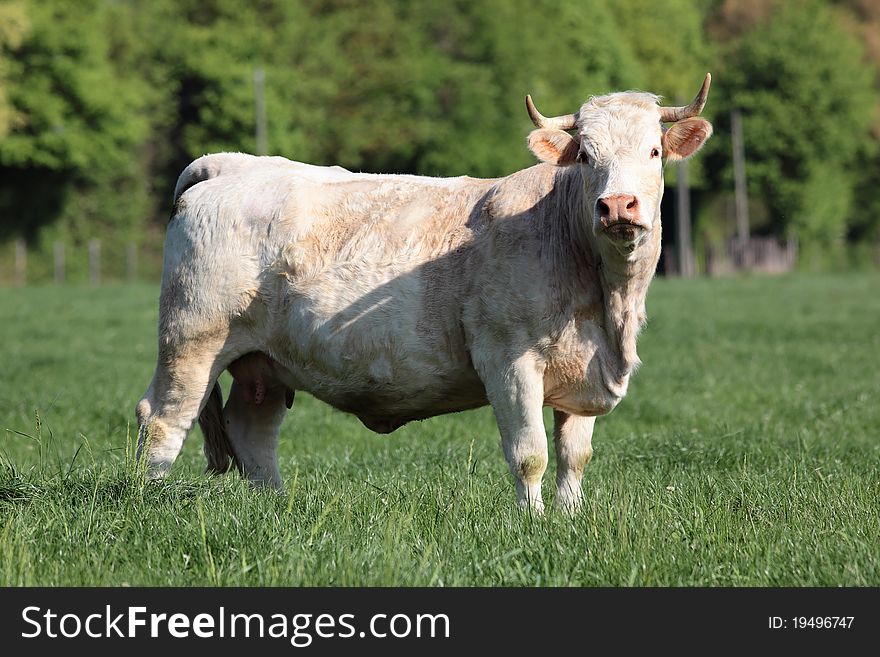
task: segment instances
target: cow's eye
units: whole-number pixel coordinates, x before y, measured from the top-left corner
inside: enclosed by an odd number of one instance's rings
[[[653,148],[652,148],[650,156],[651,158],[652,159],[660,157],[660,152],[659,148],[655,147]]]

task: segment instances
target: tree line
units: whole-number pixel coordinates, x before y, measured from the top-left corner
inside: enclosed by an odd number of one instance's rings
[[[736,232],[732,214],[733,167],[729,137],[731,108],[741,110],[753,232],[798,239],[804,267],[843,266],[870,261],[880,237],[880,4],[863,0],[664,0],[170,0],[4,0],[0,2],[0,223],[0,263],[14,240],[24,239],[33,254],[45,253],[49,279],[53,244],[62,241],[74,249],[100,237],[111,255],[136,242],[146,250],[145,266],[157,272],[175,177],[190,160],[210,151],[256,151],[255,69],[264,72],[267,152],[318,164],[339,164],[353,170],[441,175],[500,176],[533,163],[523,141],[531,126],[522,105],[525,93],[531,93],[545,115],[573,112],[589,95],[624,89],[643,89],[661,94],[670,102],[691,98],[707,70],[715,80],[706,113],[717,129],[705,155],[690,168],[697,244],[721,243]]]

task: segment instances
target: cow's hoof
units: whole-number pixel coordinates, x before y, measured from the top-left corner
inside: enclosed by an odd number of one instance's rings
[[[545,508],[543,501],[539,500],[521,499],[518,503],[519,507],[528,513],[540,516],[543,516]]]

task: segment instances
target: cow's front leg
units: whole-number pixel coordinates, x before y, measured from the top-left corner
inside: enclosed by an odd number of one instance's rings
[[[590,461],[592,454],[591,440],[595,421],[595,417],[576,416],[554,409],[554,442],[557,459],[556,481],[557,485],[556,506],[570,512],[576,510],[582,502],[582,480],[584,468]]]
[[[532,355],[524,355],[511,364],[500,366],[483,376],[488,397],[495,413],[501,436],[504,453],[515,480],[518,504],[522,507],[529,507],[539,512],[544,511],[540,485],[548,462],[547,439],[542,417],[543,397],[543,371]]]

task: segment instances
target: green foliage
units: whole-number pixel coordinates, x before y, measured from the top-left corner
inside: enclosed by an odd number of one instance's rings
[[[779,7],[768,21],[747,34],[737,45],[736,51],[725,67],[726,101],[742,109],[750,188],[768,207],[772,221],[771,230],[779,234],[798,236],[806,253],[840,250],[852,215],[862,209],[853,205],[856,163],[868,140],[875,98],[872,71],[863,64],[861,44],[838,25],[832,12],[819,2],[811,2],[809,7],[787,3]]]
[[[101,237],[108,255],[121,253],[124,241],[141,242],[158,254],[175,178],[190,160],[210,151],[255,151],[255,69],[264,70],[269,153],[318,164],[338,164],[360,171],[496,177],[534,163],[523,142],[530,128],[522,97],[530,92],[545,115],[573,112],[590,95],[625,88],[650,89],[674,103],[691,97],[706,70],[716,77],[706,116],[716,124],[716,137],[689,170],[696,212],[714,226],[715,240],[725,240],[731,229],[716,215],[731,184],[727,113],[735,105],[745,112],[748,166],[757,217],[769,218],[758,230],[800,237],[804,252],[839,250],[844,241],[877,241],[880,224],[880,187],[877,182],[878,139],[865,133],[878,94],[876,58],[865,60],[857,42],[874,43],[862,4],[821,0],[802,3],[695,0],[546,1],[384,0],[195,0],[115,1],[14,0],[0,3],[0,241],[25,236],[45,273],[52,240],[64,240],[71,249],[81,249],[89,238]]]
[[[703,24],[706,4],[705,0],[670,0],[660,3],[647,0],[621,0],[613,4],[620,39],[631,46],[642,72],[644,89],[663,96],[668,103],[676,104],[689,102],[712,63],[712,53]]]
[[[452,12],[448,2],[431,3],[431,10],[421,11],[425,32],[432,36],[439,55],[435,65],[439,87],[434,95],[431,131],[416,169],[427,173],[488,176],[504,175],[535,162],[525,148],[523,139],[532,127],[524,109],[524,94],[531,93],[544,113],[550,115],[574,112],[589,95],[638,84],[638,66],[625,42],[605,38],[616,30],[613,15],[606,3],[595,2],[587,8],[581,3],[556,3],[550,12],[545,5],[525,1],[509,2],[498,0],[484,3],[456,2]]]
[[[1,2],[0,7],[0,140],[7,135],[12,126],[16,124],[19,117],[10,104],[8,96],[8,64],[7,60],[10,52],[14,52],[20,45],[29,28],[29,24],[24,9],[20,4],[13,2]]]
[[[81,244],[91,237],[126,239],[142,228],[147,197],[143,164],[134,154],[147,138],[149,123],[141,111],[149,90],[141,79],[129,75],[114,52],[113,29],[117,18],[115,7],[97,1],[77,3],[49,1],[25,4],[30,30],[7,61],[8,97],[16,115],[15,126],[0,143],[0,214],[17,220],[0,225],[0,238],[15,234],[26,236],[43,254],[36,259],[46,260],[47,240],[53,236],[64,236],[71,245]]]
[[[91,169],[111,169],[127,166],[130,147],[146,136],[146,122],[136,114],[143,85],[116,69],[108,51],[110,44],[107,38],[109,13],[101,10],[101,3],[40,2],[28,6],[32,27],[26,39],[9,63],[10,99],[22,116],[21,125],[0,144],[0,165],[8,167],[87,172]],[[68,29],[71,24],[77,24],[77,30]]]

